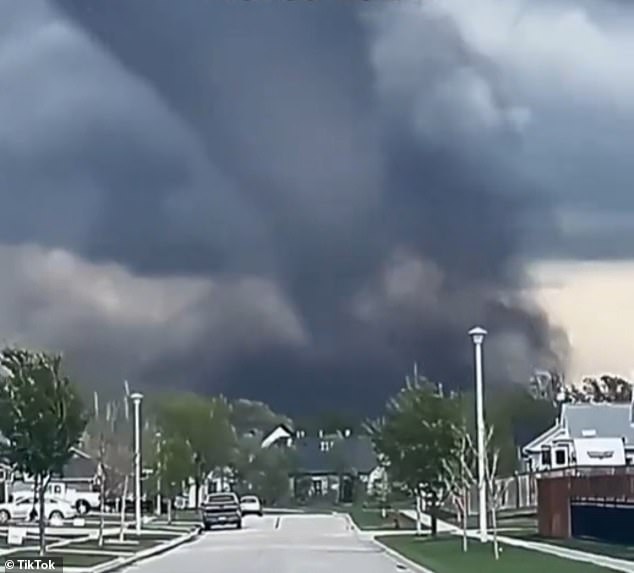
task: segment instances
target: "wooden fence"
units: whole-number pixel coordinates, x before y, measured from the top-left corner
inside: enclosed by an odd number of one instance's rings
[[[616,514],[634,515],[628,510],[634,506],[634,470],[629,467],[615,468],[576,468],[548,474],[540,476],[537,487],[538,517],[539,534],[547,537],[568,538],[576,534],[585,535],[596,524],[596,532],[606,532],[599,537],[607,538],[612,535],[609,523],[615,521]],[[617,513],[614,508],[620,508]]]

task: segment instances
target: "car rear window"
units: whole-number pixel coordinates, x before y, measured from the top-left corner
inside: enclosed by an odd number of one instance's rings
[[[208,497],[207,502],[210,503],[230,503],[235,502],[235,500],[234,496],[230,495],[213,495]]]
[[[243,497],[241,501],[247,503],[251,503],[258,502],[258,500],[256,497],[252,496],[246,496],[248,497]]]

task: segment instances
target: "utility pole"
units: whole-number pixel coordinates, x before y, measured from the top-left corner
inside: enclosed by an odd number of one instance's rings
[[[475,376],[476,392],[476,417],[478,472],[479,510],[478,516],[479,520],[480,539],[483,543],[488,540],[487,523],[486,475],[485,462],[485,432],[484,409],[483,382],[483,356],[482,347],[487,331],[480,327],[475,327],[468,332],[472,339],[474,347]]]
[[[135,393],[130,396],[134,406],[134,459],[135,481],[135,512],[136,532],[139,536],[141,532],[141,464],[142,458],[140,433],[141,435],[140,409],[143,396],[141,393]]]

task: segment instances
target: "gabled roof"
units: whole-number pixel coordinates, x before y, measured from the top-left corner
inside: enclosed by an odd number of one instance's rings
[[[279,424],[273,428],[270,432],[267,432],[262,440],[261,445],[264,449],[270,446],[274,443],[281,439],[286,439],[292,437],[293,433],[291,429],[286,425],[284,424]]]
[[[564,438],[575,439],[591,437],[602,438],[615,438],[624,439],[626,445],[634,446],[634,426],[632,422],[632,408],[631,404],[597,403],[582,403],[580,404],[563,404],[561,413],[560,422],[527,444],[521,449],[525,452],[541,448],[542,444],[557,438],[559,432]]]
[[[543,443],[547,442],[553,438],[560,432],[564,431],[561,425],[557,423],[556,424],[532,440],[522,448],[523,451],[527,451],[536,450],[540,449]]]
[[[562,423],[571,438],[577,438],[590,437],[587,432],[594,430],[598,438],[624,438],[626,444],[634,445],[634,427],[632,423],[632,405],[628,403],[624,404],[604,403],[584,403],[582,404],[564,404],[562,410]]]

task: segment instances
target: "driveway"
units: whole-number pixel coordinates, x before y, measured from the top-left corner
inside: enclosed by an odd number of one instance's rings
[[[215,530],[203,533],[198,540],[158,557],[152,558],[133,566],[128,570],[132,573],[199,573],[204,570],[216,573],[260,573],[265,572],[286,573],[395,573],[398,564],[370,541],[363,541],[351,530],[345,517],[326,515],[295,515],[287,516],[246,517],[242,530]],[[402,572],[406,568],[398,567]]]

